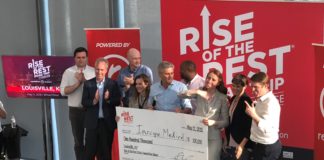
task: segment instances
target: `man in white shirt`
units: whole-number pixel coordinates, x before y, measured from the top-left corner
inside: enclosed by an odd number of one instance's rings
[[[205,79],[198,74],[197,74],[196,70],[196,66],[194,62],[189,60],[185,60],[187,61],[183,61],[180,66],[180,75],[183,83],[185,83],[188,89],[188,90],[193,89],[201,89],[204,85]],[[191,99],[192,110],[192,114],[195,114],[195,111],[197,107],[196,101],[195,99]]]
[[[68,97],[69,115],[70,123],[71,121],[72,132],[74,139],[75,144],[74,147],[76,159],[79,160],[83,159],[84,155],[84,120],[85,112],[81,104],[82,95],[83,91],[83,81],[91,79],[95,77],[95,73],[94,68],[87,65],[87,60],[88,54],[87,49],[81,47],[75,48],[74,55],[75,65],[67,68],[63,74],[60,89],[61,94]]]
[[[251,133],[250,138],[255,144],[253,152],[253,156],[255,160],[276,160],[280,158],[282,146],[278,135],[279,131],[280,111],[281,110],[280,105],[277,99],[271,91],[269,91],[268,86],[269,79],[267,74],[263,72],[259,72],[251,77],[251,85],[253,94],[256,98],[256,102],[253,102],[251,106],[246,101],[246,112],[252,119]]]

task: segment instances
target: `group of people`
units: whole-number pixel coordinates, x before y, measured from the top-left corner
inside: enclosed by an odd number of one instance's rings
[[[111,150],[114,130],[117,126],[115,106],[119,106],[198,115],[202,117],[202,123],[208,127],[208,160],[219,160],[223,149],[227,146],[226,152],[234,159],[248,160],[252,157],[256,160],[278,160],[281,152],[281,145],[278,135],[279,130],[280,108],[279,102],[274,95],[268,88],[269,77],[263,72],[259,72],[250,77],[252,92],[255,102],[244,92],[248,85],[248,78],[242,74],[235,75],[232,80],[233,97],[228,98],[227,89],[224,84],[222,73],[216,69],[210,69],[205,79],[197,74],[195,63],[189,60],[182,62],[180,66],[180,73],[182,80],[178,81],[174,79],[174,65],[166,61],[161,62],[158,66],[159,81],[153,84],[153,76],[152,71],[148,66],[141,64],[141,54],[137,49],[131,48],[127,53],[129,65],[121,70],[116,81],[106,77],[108,62],[103,58],[98,58],[95,63],[95,69],[87,65],[87,50],[82,47],[76,49],[74,53],[75,65],[67,69],[63,75],[61,85],[61,94],[68,96],[69,113],[75,145],[74,147],[76,159],[92,160],[95,156],[99,159],[111,159]],[[222,136],[222,132],[225,128],[226,136]]]

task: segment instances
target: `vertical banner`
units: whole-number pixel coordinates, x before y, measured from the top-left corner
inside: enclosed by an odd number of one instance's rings
[[[288,150],[283,149],[283,157],[289,159],[304,157],[304,159],[312,159],[314,143],[314,87],[314,70],[312,70],[314,63],[312,42],[323,42],[324,3],[318,3],[261,2],[224,1],[170,0],[162,0],[161,4],[162,36],[162,58],[175,64],[175,76],[179,79],[179,66],[182,61],[189,59],[196,63],[198,73],[205,76],[210,68],[216,68],[222,72],[225,84],[230,87],[233,76],[239,72],[250,77],[257,72],[262,71],[267,73],[270,77],[270,88],[278,99],[281,106],[280,139],[285,147],[292,147]],[[227,94],[232,95],[231,88]],[[296,100],[299,96],[303,100]]]
[[[324,45],[322,44],[320,45],[314,44],[315,54],[315,117],[315,144],[314,148],[315,156],[315,160],[322,160],[324,156],[324,104]]]
[[[4,72],[5,84],[8,97],[21,98],[63,98],[60,93],[60,84],[63,73],[65,69],[73,65],[74,61],[72,57],[60,57],[38,56],[2,56],[3,72]]]
[[[140,32],[139,28],[85,28],[86,33],[88,52],[88,56],[89,64],[93,67],[97,58],[102,57],[108,60],[109,64],[108,69],[108,77],[113,79],[117,79],[120,70],[128,65],[129,63],[126,56],[127,51],[131,48],[137,48],[140,52]],[[118,141],[117,132],[115,132],[115,139],[114,137],[112,156],[114,160],[119,159],[118,150]]]
[[[126,52],[131,48],[137,48],[140,52],[140,30],[137,28],[128,28],[124,29],[116,28],[94,29],[88,28],[90,29],[85,29],[86,33],[88,50],[89,54],[88,55],[89,64],[94,67],[95,60],[100,57],[103,57],[108,60],[109,64],[108,73],[108,77],[116,79],[121,68],[125,67],[129,64],[126,56]]]

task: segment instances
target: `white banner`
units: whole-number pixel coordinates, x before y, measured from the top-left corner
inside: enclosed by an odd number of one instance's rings
[[[202,117],[178,113],[166,112],[149,110],[128,108],[117,107],[117,114],[120,118],[118,125],[119,148],[120,160],[208,160],[208,127],[202,124]]]

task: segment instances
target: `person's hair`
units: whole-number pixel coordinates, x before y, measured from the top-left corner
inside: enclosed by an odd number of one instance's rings
[[[158,66],[158,71],[160,74],[162,70],[169,68],[174,68],[174,65],[170,62],[166,61],[162,61]]]
[[[106,65],[107,70],[108,69],[108,65],[109,65],[107,60],[102,57],[101,57],[97,59],[96,58],[95,64],[95,68],[100,62],[104,62]]]
[[[74,57],[76,57],[76,54],[80,52],[85,52],[86,53],[86,57],[88,57],[88,52],[86,48],[82,47],[79,47],[75,49],[74,52]]]
[[[263,85],[267,85],[269,81],[269,78],[267,74],[263,72],[259,72],[255,74],[251,77],[251,81],[253,82],[260,83]]]
[[[193,61],[189,60],[185,60],[187,61],[183,61],[180,66],[181,69],[185,69],[187,71],[192,72],[196,72],[196,65]]]
[[[242,74],[237,74],[233,77],[232,82],[232,84],[239,85],[243,87],[248,85],[248,80],[246,76]]]
[[[214,74],[218,77],[218,83],[216,87],[217,90],[222,93],[226,95],[227,93],[227,88],[225,87],[222,75],[222,73],[218,70],[214,68],[210,69],[207,75],[208,78],[209,74],[213,73]],[[206,90],[205,86],[203,89]]]
[[[135,97],[138,97],[139,95],[139,94],[136,89],[136,80],[138,79],[142,79],[145,84],[149,84],[148,85],[145,90],[146,96],[149,96],[150,91],[151,81],[149,77],[145,74],[141,74],[135,77],[133,86],[134,86],[136,91],[135,93]]]

